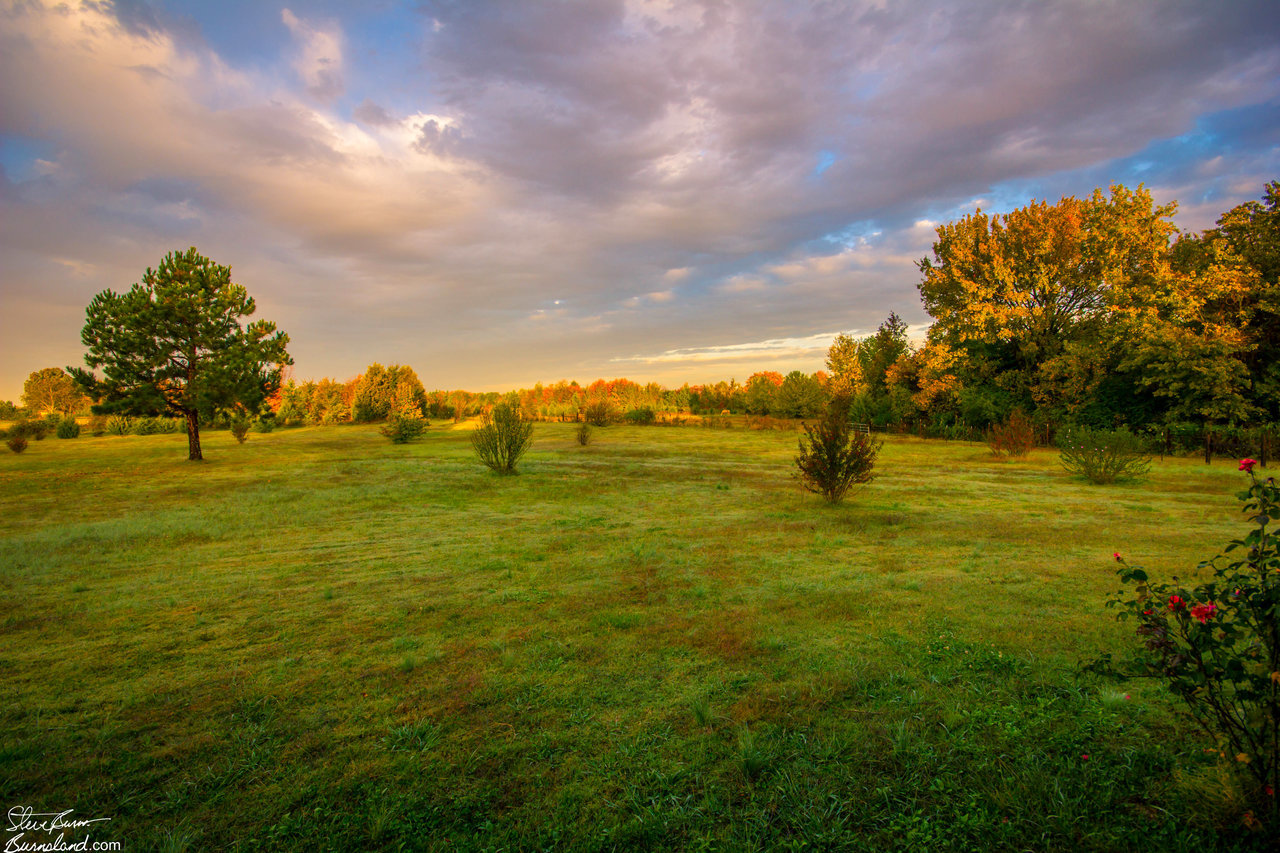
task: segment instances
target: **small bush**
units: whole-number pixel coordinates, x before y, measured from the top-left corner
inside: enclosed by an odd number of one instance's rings
[[[523,419],[519,410],[505,403],[501,403],[482,416],[482,425],[471,434],[471,441],[482,463],[499,474],[515,474],[517,462],[529,448],[532,442],[533,423]]]
[[[1057,438],[1061,464],[1069,472],[1083,476],[1095,484],[1109,484],[1120,480],[1140,478],[1150,470],[1151,458],[1145,448],[1142,438],[1123,428],[1115,431],[1076,427],[1063,430]]]
[[[380,428],[380,433],[394,443],[401,444],[407,443],[422,436],[429,423],[423,418],[408,414],[393,412],[388,418],[384,426]]]
[[[122,436],[129,434],[132,428],[132,420],[128,416],[122,415],[114,415],[109,418],[106,425],[106,432],[111,435]]]
[[[592,426],[605,427],[616,420],[617,412],[613,405],[607,400],[597,400],[587,404],[582,411],[584,421]]]
[[[81,430],[80,426],[74,418],[67,418],[59,422],[56,428],[56,436],[60,439],[73,439],[79,437]]]
[[[15,453],[21,453],[28,447],[28,442],[25,436],[21,432],[15,433],[11,429],[6,439],[6,443],[10,450]]]
[[[589,423],[583,422],[578,427],[576,431],[576,438],[579,445],[583,446],[587,446],[590,442],[592,438],[592,427]]]
[[[988,443],[993,455],[1020,458],[1027,456],[1035,445],[1034,425],[1031,420],[1018,408],[1013,411],[1005,422],[993,425],[988,436]]]
[[[41,441],[51,433],[53,428],[50,422],[43,419],[21,421],[9,430],[10,436],[16,432],[26,438]]]
[[[655,423],[656,419],[656,415],[652,408],[646,406],[630,410],[625,413],[624,418],[630,425],[651,425]]]
[[[108,418],[100,415],[95,415],[89,418],[88,428],[91,435],[98,437],[105,435],[107,432]]]
[[[268,434],[272,432],[276,425],[276,419],[274,415],[264,415],[256,420],[253,425],[254,431],[263,434]]]
[[[846,407],[832,403],[819,423],[803,425],[805,436],[799,439],[799,454],[795,459],[802,485],[808,490],[820,494],[830,503],[839,503],[854,485],[869,483],[873,480],[872,470],[882,443],[872,440],[870,436],[852,429]]]
[[[243,444],[247,439],[251,423],[249,419],[242,416],[238,416],[230,421],[229,428],[232,434],[239,444]]]

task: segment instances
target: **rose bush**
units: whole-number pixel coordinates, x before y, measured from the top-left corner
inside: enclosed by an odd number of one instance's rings
[[[1122,678],[1146,677],[1162,680],[1185,702],[1196,722],[1217,741],[1223,754],[1236,757],[1233,764],[1258,815],[1267,817],[1272,826],[1280,826],[1280,802],[1274,792],[1280,789],[1280,552],[1273,524],[1280,518],[1280,489],[1273,478],[1259,479],[1252,472],[1258,463],[1245,458],[1239,468],[1250,476],[1250,488],[1238,494],[1252,527],[1243,539],[1232,540],[1221,555],[1199,565],[1211,571],[1211,579],[1190,588],[1175,577],[1168,583],[1152,579],[1141,567],[1128,565],[1118,552],[1119,578],[1132,589],[1119,591],[1107,605],[1120,608],[1118,619],[1134,619],[1141,648],[1136,656],[1117,664],[1108,653],[1087,668]]]

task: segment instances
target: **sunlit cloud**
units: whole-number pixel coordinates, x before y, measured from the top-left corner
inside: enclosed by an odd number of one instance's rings
[[[613,364],[653,364],[699,362],[720,363],[786,357],[825,355],[838,332],[816,334],[800,338],[775,339],[756,342],[714,346],[681,348],[650,355],[639,355],[610,359]]]

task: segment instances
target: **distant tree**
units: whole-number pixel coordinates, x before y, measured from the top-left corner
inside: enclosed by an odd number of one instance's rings
[[[11,401],[0,401],[0,420],[13,420],[18,418],[19,412],[18,407]]]
[[[862,371],[860,355],[861,341],[842,333],[837,335],[828,351],[826,366],[830,374],[830,389],[833,396],[849,398],[865,392],[867,388]]]
[[[202,460],[199,432],[200,415],[236,408],[257,412],[265,399],[279,389],[282,367],[293,362],[285,350],[289,338],[270,321],[260,320],[241,326],[241,318],[251,316],[257,307],[243,286],[232,282],[230,268],[213,263],[194,249],[166,254],[156,270],[147,269],[141,282],[122,295],[109,290],[97,294],[89,305],[81,338],[88,351],[84,360],[91,369],[103,368],[103,378],[79,367],[69,370],[84,390],[100,402],[92,408],[96,414],[172,415],[186,419],[190,460]]]
[[[358,423],[384,420],[391,410],[395,389],[395,377],[379,363],[372,363],[356,382],[351,409],[352,420]]]
[[[394,365],[384,368],[381,364],[375,363],[369,366],[364,374],[355,381],[352,396],[351,417],[354,422],[368,422],[384,420],[394,412],[422,416],[426,414],[427,402],[426,392],[414,371],[408,366]]]
[[[829,397],[815,378],[797,370],[788,374],[778,388],[775,396],[774,409],[779,416],[792,418],[810,418],[821,412]]]
[[[887,375],[890,368],[901,358],[909,353],[910,347],[907,337],[907,325],[895,312],[891,312],[878,328],[875,334],[861,342],[859,349],[859,358],[866,392],[878,397],[887,393]]]
[[[773,371],[763,371],[751,375],[747,382],[745,392],[745,406],[748,413],[762,415],[769,414],[774,411],[777,392],[783,382],[784,378],[780,373]]]
[[[64,414],[73,414],[84,408],[88,402],[73,378],[61,368],[49,367],[31,373],[24,384],[22,399],[23,405],[34,415],[41,415],[53,412]]]

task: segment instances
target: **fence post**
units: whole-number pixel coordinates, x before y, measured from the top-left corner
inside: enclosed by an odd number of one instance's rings
[[[1210,429],[1206,426],[1205,431],[1205,463],[1210,465],[1212,456],[1212,434]]]

